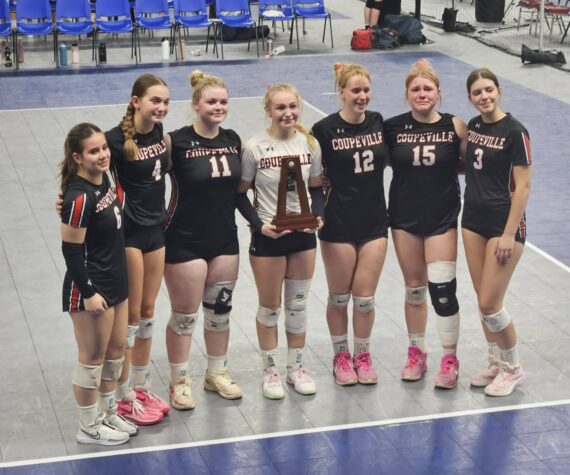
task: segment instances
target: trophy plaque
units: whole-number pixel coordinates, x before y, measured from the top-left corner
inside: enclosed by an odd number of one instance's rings
[[[279,233],[285,230],[294,230],[313,229],[318,226],[318,222],[310,210],[309,205],[306,188],[303,181],[299,156],[286,156],[281,159],[281,169],[278,193],[277,214],[272,223],[276,226],[276,232]],[[297,193],[301,212],[299,213],[287,213],[287,195],[292,192]]]

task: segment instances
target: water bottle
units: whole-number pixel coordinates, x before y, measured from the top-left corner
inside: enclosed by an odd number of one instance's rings
[[[67,66],[67,47],[65,43],[61,43],[59,47],[59,52],[60,66]]]
[[[196,49],[191,51],[191,56],[201,56],[203,55],[203,51],[200,49]]]
[[[165,61],[169,61],[170,59],[170,47],[168,38],[164,37],[163,37],[161,41],[161,50],[162,60]]]
[[[267,49],[266,53],[268,54],[272,54],[273,46],[273,39],[270,37],[268,37],[267,40]]]
[[[184,60],[185,58],[185,42],[183,38],[179,38],[178,47],[178,56],[179,60]]]
[[[17,62],[19,63],[23,63],[24,61],[24,52],[23,43],[21,38],[18,38],[17,42],[16,51]]]
[[[99,64],[106,64],[107,60],[106,53],[106,44],[103,42],[102,41],[99,45],[98,52],[99,60]]]
[[[279,45],[281,46],[278,46],[272,50],[272,55],[275,56],[280,54],[284,52],[285,52],[286,49],[284,45]]]
[[[71,63],[74,64],[79,64],[80,62],[79,50],[79,46],[77,42],[73,42],[72,44],[71,53]]]

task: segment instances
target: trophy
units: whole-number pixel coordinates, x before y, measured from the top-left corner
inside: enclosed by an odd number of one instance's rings
[[[318,226],[318,222],[310,210],[308,200],[306,188],[303,181],[299,156],[286,156],[281,158],[281,172],[278,193],[277,214],[272,223],[276,226],[275,232],[279,233],[285,230],[294,230],[313,229]],[[301,213],[287,213],[287,194],[294,191],[298,195]]]

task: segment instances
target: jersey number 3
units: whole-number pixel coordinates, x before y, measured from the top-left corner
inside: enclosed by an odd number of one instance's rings
[[[373,162],[374,158],[373,154],[371,150],[366,150],[361,153],[357,151],[353,156],[355,164],[355,174],[360,174],[358,173],[373,171],[374,169],[374,164]]]
[[[483,166],[482,157],[483,159],[483,149],[479,148],[477,148],[474,153],[475,157],[475,161],[473,163],[473,167],[478,170],[482,170]]]
[[[213,178],[226,177],[231,176],[231,171],[227,159],[225,155],[224,155],[219,158],[219,162],[221,165],[221,172],[220,167],[216,158],[217,157],[211,157],[209,161],[212,167],[212,171],[211,176]]]

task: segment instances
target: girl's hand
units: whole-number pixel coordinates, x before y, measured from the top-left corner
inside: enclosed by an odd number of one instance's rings
[[[313,234],[320,230],[323,227],[324,223],[320,216],[318,216],[316,217],[317,223],[317,227],[310,229],[312,228],[309,228],[303,229],[303,232],[307,233],[311,233]]]
[[[515,237],[512,235],[503,234],[499,239],[494,253],[496,257],[499,264],[502,265],[506,264],[507,260],[511,257],[515,242]]]
[[[283,236],[292,232],[291,230],[285,230],[279,233],[275,232],[276,226],[272,224],[264,224],[262,227],[260,232],[264,235],[273,239],[277,239]]]
[[[100,294],[96,293],[93,296],[87,299],[84,299],[85,310],[89,312],[94,315],[102,314],[108,307],[108,306],[104,298]]]

